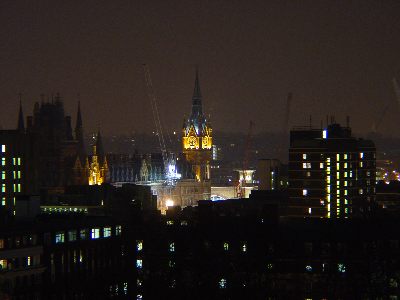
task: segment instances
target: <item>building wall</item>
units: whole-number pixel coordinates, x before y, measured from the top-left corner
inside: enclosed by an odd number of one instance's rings
[[[375,176],[376,171],[375,160],[376,151],[374,144],[370,141],[358,140],[351,136],[350,128],[341,128],[338,124],[334,124],[326,130],[304,130],[291,132],[291,145],[289,151],[289,198],[298,216],[344,218],[368,213],[368,208],[375,200]]]

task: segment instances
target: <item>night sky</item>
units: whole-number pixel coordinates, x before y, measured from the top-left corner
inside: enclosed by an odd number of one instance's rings
[[[24,115],[32,114],[33,102],[39,100],[42,93],[50,95],[60,92],[64,99],[66,109],[75,122],[77,97],[79,93],[86,133],[100,126],[106,135],[133,132],[150,132],[154,128],[141,65],[146,62],[150,67],[163,121],[169,130],[180,130],[184,114],[189,114],[193,89],[195,64],[199,64],[204,110],[210,114],[214,130],[247,132],[249,120],[255,121],[257,131],[282,131],[287,93],[294,92],[290,125],[307,125],[311,113],[316,126],[327,114],[336,115],[336,120],[344,123],[346,115],[350,115],[353,130],[364,133],[370,131],[372,120],[383,111],[385,104],[389,103],[390,109],[379,131],[397,135],[399,112],[390,80],[395,76],[400,77],[400,1],[207,1],[203,0],[193,1],[31,1],[1,0],[0,5],[0,125],[4,128],[15,127],[18,105],[18,92],[23,94]]]

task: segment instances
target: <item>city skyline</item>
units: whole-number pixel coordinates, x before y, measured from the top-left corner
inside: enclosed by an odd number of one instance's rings
[[[14,112],[18,113],[19,93],[21,93],[25,113],[31,111],[35,101],[40,101],[40,94],[55,95],[58,91],[64,99],[66,110],[73,113],[80,98],[87,131],[95,130],[100,125],[105,135],[133,132],[151,132],[154,128],[141,64],[147,63],[150,69],[165,129],[180,129],[182,118],[189,111],[193,86],[195,64],[199,65],[205,112],[209,114],[217,131],[246,132],[250,118],[256,123],[255,131],[282,132],[288,92],[293,92],[290,126],[308,124],[310,114],[316,126],[330,114],[343,124],[347,115],[351,116],[351,124],[355,132],[366,133],[370,131],[374,119],[380,119],[385,107],[390,106],[378,131],[387,132],[393,127],[399,113],[391,81],[393,77],[399,77],[400,62],[397,58],[400,48],[396,33],[400,27],[396,13],[400,7],[397,2],[355,1],[351,3],[305,2],[298,4],[286,2],[266,3],[259,1],[248,3],[234,2],[229,5],[223,2],[195,3],[129,2],[102,3],[98,5],[44,2],[27,5],[19,1],[3,4],[1,15],[0,38],[4,41],[0,53],[3,76],[1,84],[0,100],[3,108],[0,114],[2,128],[14,128]]]

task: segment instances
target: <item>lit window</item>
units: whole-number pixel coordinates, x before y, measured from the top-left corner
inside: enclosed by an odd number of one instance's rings
[[[330,176],[327,176],[327,183],[330,184],[331,180],[330,181]]]
[[[306,189],[305,190],[304,188],[302,192],[303,196],[307,196],[308,192]]]
[[[136,243],[136,248],[138,252],[142,251],[143,249],[143,241],[141,240],[137,240]]]
[[[359,163],[360,167],[363,167],[363,162],[362,161]]]
[[[227,288],[226,287],[227,282],[226,279],[222,278],[221,280],[220,278],[219,284],[219,288],[223,289]]]
[[[175,262],[173,260],[169,260],[168,265],[170,268],[174,268],[175,266]]]
[[[327,130],[323,130],[322,134],[322,138],[325,139],[327,139]]]
[[[173,242],[169,243],[169,252],[175,252],[175,244],[176,243]]]
[[[4,240],[2,239],[0,239],[0,249],[4,249]]]
[[[174,224],[174,221],[172,220],[168,220],[167,223],[168,226],[170,226]]]
[[[302,154],[303,159],[307,159],[307,154]]]
[[[360,159],[363,159],[364,155],[365,154],[361,152],[359,155]]]
[[[307,272],[312,272],[312,266],[310,265],[306,265],[306,267],[305,268]]]
[[[347,181],[344,181],[344,186],[347,186]]]
[[[228,251],[229,249],[229,244],[226,242],[224,242],[223,247],[225,251]]]
[[[2,174],[1,179],[4,180],[6,179],[6,172],[4,171],[2,171]]]
[[[344,190],[344,195],[348,196],[346,195],[348,195],[348,191],[346,190]]]
[[[344,177],[347,178],[348,174],[347,172],[344,172]]]
[[[56,245],[58,243],[64,243],[64,233],[62,232],[58,232],[59,233],[56,233],[55,237],[55,241]]]
[[[6,158],[5,157],[2,157],[1,161],[2,160],[1,164],[3,165],[1,166],[5,166],[6,164]]]
[[[7,269],[7,260],[5,259],[0,259],[0,270],[5,269]]]
[[[88,235],[88,230],[86,229],[81,229],[80,232],[80,239],[82,240],[86,240]]]
[[[306,169],[307,167],[307,163],[303,163],[302,166],[303,164],[303,169]]]
[[[343,273],[347,272],[346,271],[346,267],[345,264],[341,263],[339,263],[338,266],[338,272]]]
[[[351,179],[353,176],[353,175],[352,171],[350,171],[349,176]]]
[[[142,300],[143,298],[144,297],[140,294],[138,294],[136,298],[136,300]]]
[[[340,167],[340,163],[337,163],[336,166],[336,167],[339,171]]]
[[[75,241],[76,241],[77,237],[77,231],[75,230],[71,230],[69,231],[68,232],[68,241],[72,242]]]
[[[309,177],[311,176],[311,172],[307,171],[306,176]]]
[[[18,183],[17,186],[17,191],[20,192],[21,192],[21,184]]]
[[[138,288],[139,286],[143,286],[141,285],[143,284],[141,279],[137,279],[137,284]]]
[[[338,180],[340,177],[340,173],[338,171],[336,175],[338,176],[336,176]]]
[[[21,158],[19,156],[17,160],[18,160],[18,164],[20,167],[21,163]]]
[[[6,145],[2,145],[1,149],[3,154],[4,153],[6,152]]]
[[[27,266],[31,266],[31,258],[29,255],[27,258]]]
[[[247,252],[247,244],[248,243],[244,242],[242,244],[242,252]]]
[[[13,164],[14,166],[18,163],[16,163],[16,158],[13,158]]]
[[[336,154],[336,160],[339,161],[340,159],[340,154]]]
[[[21,171],[18,171],[18,179],[22,178],[21,177]]]
[[[142,269],[143,265],[143,263],[142,259],[137,259],[136,262],[136,268],[138,269]]]
[[[359,193],[360,195],[363,194],[363,189],[359,189]]]
[[[122,227],[123,226],[119,225],[117,226],[116,227],[116,236],[120,236],[122,232]]]
[[[267,267],[268,270],[272,270],[273,268],[273,264],[272,263],[268,263],[267,266]]]
[[[91,229],[91,238],[94,239],[98,239],[100,236],[100,229],[98,228],[95,228]]]
[[[348,157],[348,155],[346,154],[344,154],[344,159],[347,159]]]
[[[344,163],[344,168],[347,168],[348,166],[348,164],[346,163]]]
[[[324,163],[321,162],[320,165],[320,169],[323,169],[324,167]]]
[[[312,212],[312,208],[308,208],[308,213],[311,214]]]
[[[346,205],[348,204],[348,200],[346,198],[344,202],[345,202],[345,206]]]
[[[311,168],[311,163],[307,163],[307,168]]]
[[[103,230],[103,235],[105,238],[110,237],[111,237],[111,227],[104,227]]]

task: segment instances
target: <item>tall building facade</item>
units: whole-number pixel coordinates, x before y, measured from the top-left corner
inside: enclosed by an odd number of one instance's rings
[[[203,114],[202,107],[202,99],[199,81],[198,70],[196,70],[195,85],[192,100],[192,109],[190,117],[184,120],[182,141],[183,151],[186,159],[192,167],[192,170],[196,180],[201,182],[210,180],[210,162],[212,158],[212,128],[210,123]]]
[[[24,120],[21,106],[20,105],[17,127],[16,129],[8,130],[0,130],[0,206],[5,208],[10,212],[15,212],[16,197],[23,194],[32,194],[38,192],[38,174],[32,170],[36,170],[38,159],[35,149],[36,145],[32,136],[25,134]]]
[[[357,139],[351,135],[351,129],[347,127],[342,127],[338,124],[331,124],[325,129],[295,129],[290,132],[289,167],[289,204],[292,209],[292,215],[315,217],[344,218],[367,214],[371,203],[375,202],[376,164],[376,149],[374,143],[369,140]]]

